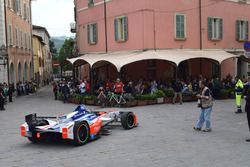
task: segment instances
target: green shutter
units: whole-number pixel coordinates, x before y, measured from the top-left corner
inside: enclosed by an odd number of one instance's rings
[[[208,17],[208,39],[211,40],[213,36],[212,27],[213,18]]]
[[[249,37],[248,38],[249,34],[249,25],[247,20],[246,23],[246,35],[245,40],[248,41]]]
[[[93,42],[96,43],[97,43],[97,24],[93,24]]]
[[[180,38],[181,36],[181,29],[180,22],[181,24],[181,19],[180,15],[176,15],[176,31],[175,29],[176,33],[176,38]]]
[[[87,25],[87,31],[88,43],[89,45],[91,43],[90,38],[90,25]]]
[[[122,18],[124,19],[124,40],[127,41],[128,39],[128,18],[126,17]]]
[[[222,40],[223,38],[223,20],[221,19],[219,19],[219,39]]]
[[[181,18],[180,27],[181,28],[180,31],[181,32],[180,36],[181,38],[185,38],[185,17],[186,16],[182,15],[179,17]]]
[[[115,19],[114,22],[114,29],[115,37],[115,41],[116,41],[120,40],[118,38],[118,19]]]
[[[236,20],[236,40],[239,41],[240,39],[240,23],[241,21],[240,20]]]

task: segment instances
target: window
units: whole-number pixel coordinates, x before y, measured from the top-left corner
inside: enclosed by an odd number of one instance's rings
[[[19,43],[18,38],[18,30],[19,29],[15,28],[15,36],[16,40],[15,38],[16,43],[16,47],[17,47]]]
[[[24,33],[24,48],[27,49],[27,35],[28,34]]]
[[[115,34],[115,41],[127,41],[128,39],[128,18],[126,17],[119,17],[121,18],[117,18],[114,20]]]
[[[88,0],[88,7],[93,7],[94,5],[94,0]]]
[[[249,26],[248,25],[248,21],[242,20],[237,20],[236,23],[236,37],[237,41],[247,41],[248,39],[248,30]]]
[[[186,37],[186,28],[185,21],[186,23],[186,18],[184,14],[176,14],[175,17],[175,38],[178,39],[185,39]]]
[[[211,40],[222,40],[223,36],[223,20],[220,18],[208,18],[208,39]]]
[[[12,2],[13,9],[16,13],[20,12],[20,0],[14,0],[12,1],[13,3]]]
[[[13,41],[12,36],[12,27],[10,24],[8,27],[8,42],[9,46],[12,46],[13,42],[12,39]]]
[[[91,44],[96,44],[97,42],[97,24],[95,23],[93,24],[89,24],[88,27],[88,43]]]
[[[23,34],[21,30],[19,31],[20,39],[20,43],[19,47],[22,48],[23,46],[23,40],[22,36]]]
[[[27,11],[26,4],[24,2],[23,9],[23,16],[26,21],[27,18]]]

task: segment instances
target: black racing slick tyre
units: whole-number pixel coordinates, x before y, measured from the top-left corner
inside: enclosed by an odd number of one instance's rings
[[[135,123],[134,114],[131,112],[125,112],[121,114],[121,123],[123,128],[126,129],[131,129],[133,128]]]
[[[80,146],[86,144],[89,139],[90,130],[89,127],[88,123],[86,121],[82,121],[80,122],[76,122],[74,126],[74,143],[76,146]]]
[[[37,143],[41,140],[38,138],[37,139],[36,133],[32,132],[32,137],[28,137],[28,140],[33,143]]]

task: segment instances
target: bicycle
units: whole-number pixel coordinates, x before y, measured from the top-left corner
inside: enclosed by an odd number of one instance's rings
[[[121,94],[119,95],[112,92],[110,94],[109,102],[111,106],[114,106],[114,102],[115,103],[119,106],[122,104],[126,104],[126,101],[124,97],[123,98],[123,94]]]

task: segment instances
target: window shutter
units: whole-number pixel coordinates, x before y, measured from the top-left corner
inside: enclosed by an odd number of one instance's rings
[[[128,39],[128,17],[124,17],[124,40],[127,41]]]
[[[240,39],[240,21],[238,19],[236,22],[236,40],[239,41]]]
[[[90,25],[87,25],[87,31],[88,43],[89,45],[91,43],[90,38]]]
[[[223,20],[221,19],[219,19],[219,38],[220,40],[223,39]]]
[[[176,38],[179,38],[180,36],[180,15],[176,15],[176,19],[175,17],[176,21],[176,31],[175,29],[176,33]]]
[[[212,23],[213,19],[208,17],[208,39],[211,40],[213,36],[212,27]]]
[[[181,37],[180,35],[181,38],[185,38],[185,16],[183,15],[180,16],[181,20],[181,24],[180,22],[181,27],[180,25],[181,35],[180,33]]]
[[[248,41],[249,37],[248,38],[249,34],[249,24],[247,20],[246,23],[246,33],[245,40]]]
[[[97,43],[97,24],[93,24],[93,42],[96,43]]]
[[[114,23],[115,37],[115,41],[116,41],[120,40],[118,38],[118,19],[116,19],[115,18]]]

